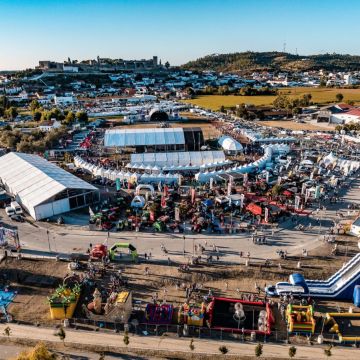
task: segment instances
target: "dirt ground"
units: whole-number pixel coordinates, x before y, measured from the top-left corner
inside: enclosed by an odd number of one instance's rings
[[[301,130],[320,131],[329,131],[334,130],[333,126],[329,127],[319,126],[309,123],[298,123],[293,121],[285,120],[282,120],[278,121],[259,121],[258,123],[261,125],[279,128],[282,128],[292,130]]]
[[[47,301],[47,296],[51,295],[53,291],[62,280],[68,272],[67,263],[51,261],[23,260],[18,260],[14,258],[6,258],[0,265],[0,276],[3,280],[5,275],[10,282],[12,289],[15,289],[18,293],[12,304],[10,304],[7,310],[14,318],[18,320],[34,322],[38,321],[41,322],[49,320],[49,313]]]
[[[258,260],[249,266],[241,265],[227,265],[223,263],[204,264],[190,267],[190,272],[180,272],[177,264],[166,265],[149,262],[138,264],[111,264],[109,271],[117,271],[121,267],[124,277],[128,283],[128,288],[132,290],[134,301],[142,308],[157,294],[158,299],[173,303],[174,307],[185,302],[185,287],[197,283],[199,289],[193,293],[192,300],[196,302],[202,302],[204,296],[208,295],[210,289],[212,295],[236,298],[240,298],[245,294],[263,298],[263,291],[258,295],[255,291],[256,284],[261,287],[281,281],[286,281],[291,273],[300,272],[304,274],[305,278],[326,279],[341,267],[344,261],[348,261],[356,250],[356,241],[344,236],[339,242],[340,252],[338,256],[327,256],[330,252],[330,245],[323,245],[309,257],[301,259],[296,257],[285,260],[273,261],[270,266],[265,267],[264,262]],[[15,259],[7,258],[0,265],[0,276],[9,280],[12,288],[17,290],[18,294],[8,308],[8,312],[17,320],[31,322],[50,323],[48,303],[47,298],[69,272],[68,263],[51,260],[41,260]],[[352,304],[327,301],[329,302],[321,302],[321,311],[333,311],[339,308],[346,309]],[[302,264],[301,269],[296,268],[299,260]]]

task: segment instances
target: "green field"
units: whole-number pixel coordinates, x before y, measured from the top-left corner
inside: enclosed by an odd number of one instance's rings
[[[219,110],[222,105],[226,107],[232,107],[241,103],[257,105],[271,105],[276,96],[247,96],[225,95],[202,95],[190,100],[184,100],[184,102],[191,103],[212,110]],[[309,88],[301,87],[299,88],[285,88],[280,90],[280,93],[288,95],[295,98],[301,96],[306,93],[312,93],[312,101],[317,104],[324,104],[331,103],[336,101],[335,97],[337,93],[342,93],[344,97],[343,101],[351,100],[360,105],[360,89],[347,89],[325,88]]]

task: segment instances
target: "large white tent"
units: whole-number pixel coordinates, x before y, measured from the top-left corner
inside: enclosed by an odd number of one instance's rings
[[[106,130],[104,140],[104,147],[130,147],[143,146],[166,145],[185,145],[185,138],[183,128],[147,128],[139,129],[133,128],[135,129],[114,129]]]
[[[34,219],[38,220],[46,218],[88,205],[99,200],[99,193],[98,189],[77,177],[60,168],[54,164],[36,155],[12,152],[0,157],[0,179],[6,190],[12,194],[16,199],[29,213]]]
[[[238,153],[243,151],[243,148],[241,144],[236,140],[229,136],[223,135],[225,136],[220,137],[220,138],[218,141],[219,144],[223,149],[225,151],[228,153]]]
[[[131,154],[131,164],[142,164],[146,166],[148,165],[161,167],[180,166],[196,166],[198,167],[205,164],[214,163],[220,163],[225,161],[225,156],[223,151],[193,151],[189,152],[176,152],[154,153],[147,153]]]

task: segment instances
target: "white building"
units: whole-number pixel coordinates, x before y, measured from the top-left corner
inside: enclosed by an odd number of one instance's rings
[[[36,155],[12,152],[0,157],[0,180],[4,187],[29,214],[36,220],[44,219],[76,209],[87,206],[95,202],[99,201],[99,190],[95,187],[91,185],[62,169],[50,162]]]
[[[48,132],[54,129],[57,129],[61,127],[61,123],[55,119],[50,120],[52,121],[45,122],[38,126],[39,130],[43,131],[44,132]]]
[[[55,96],[54,98],[54,102],[56,106],[65,105],[71,105],[77,103],[77,99],[73,96]]]
[[[351,123],[359,123],[360,121],[360,109],[356,108],[355,108],[351,110],[343,113],[333,114],[331,115],[330,122],[332,123],[345,124],[353,122]]]

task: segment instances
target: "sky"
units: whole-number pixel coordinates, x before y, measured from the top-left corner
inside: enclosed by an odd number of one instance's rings
[[[0,0],[0,70],[13,70],[35,67],[39,60],[65,61],[68,57],[80,60],[101,57],[129,59],[148,59],[156,55],[164,62],[169,61],[171,65],[179,65],[209,54],[248,51],[282,51],[285,43],[285,51],[306,55],[329,52],[352,54],[360,55],[360,20],[360,0],[333,0],[86,0]]]

